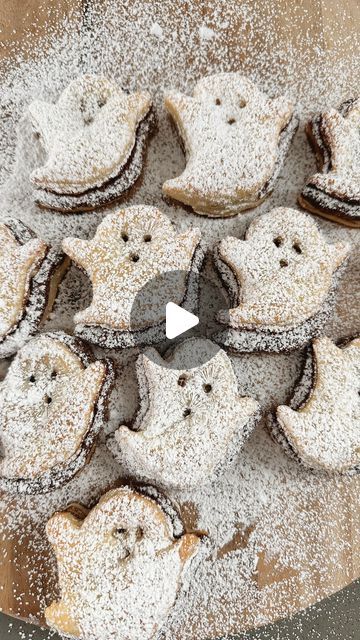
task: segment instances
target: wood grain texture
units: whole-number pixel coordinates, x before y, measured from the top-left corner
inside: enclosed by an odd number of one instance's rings
[[[303,566],[294,570],[280,565],[270,552],[265,539],[254,578],[258,589],[258,614],[262,613],[264,618],[274,621],[285,614],[290,615],[314,603],[315,599],[310,593],[317,593],[317,599],[334,593],[360,576],[360,478],[335,484],[329,481],[329,493],[326,508],[323,502],[305,504],[299,494],[299,518],[288,522],[287,531],[278,531],[285,540],[288,533],[301,539],[302,529],[315,514],[319,527],[313,534],[322,542],[321,562],[328,578],[325,584],[315,566],[312,572],[313,585],[303,585],[301,569],[313,566],[310,540],[308,553],[304,549]],[[229,57],[234,69],[241,64],[244,71],[253,69],[260,53],[268,47],[269,38],[265,38],[262,26],[265,20],[270,31],[276,33],[283,44],[283,59],[291,58],[295,76],[306,86],[307,70],[296,58],[307,53],[310,63],[313,58],[314,47],[319,46],[335,58],[343,46],[344,55],[350,56],[360,21],[360,2],[344,0],[278,0],[275,14],[272,1],[246,0],[240,3],[243,10],[252,11],[254,31],[259,26],[256,47],[247,38],[243,28],[243,17],[239,10],[238,29],[228,35]],[[53,556],[45,537],[43,523],[34,526],[28,512],[24,511],[17,531],[12,538],[0,536],[0,609],[11,615],[42,624],[44,605],[53,599],[56,588],[56,568]],[[24,39],[36,42],[43,36],[50,23],[55,30],[65,16],[83,28],[83,2],[79,0],[51,0],[46,3],[35,0],[0,0],[0,58],[9,56]],[[239,616],[234,631],[254,627],[253,616],[239,604]],[[232,549],[241,549],[246,543],[249,532],[242,529],[222,551],[225,555]],[[186,20],[205,20],[210,28],[217,26],[206,20],[210,1],[200,2],[197,15],[185,16]],[[231,59],[232,47],[240,32],[243,42],[240,59]],[[189,529],[193,528],[196,517],[190,504],[183,510]],[[300,12],[306,17],[302,29],[298,29]],[[352,79],[352,69],[349,67],[349,83],[359,84],[357,78]],[[33,554],[41,539],[42,556]],[[9,513],[2,513],[0,519],[9,518]],[[101,0],[105,8],[109,0]],[[284,491],[284,507],[288,496]],[[206,60],[202,71],[206,74]],[[89,22],[85,28],[92,28]],[[334,80],[329,77],[329,85]],[[139,3],[146,0],[133,0]],[[337,544],[341,540],[346,544]]]

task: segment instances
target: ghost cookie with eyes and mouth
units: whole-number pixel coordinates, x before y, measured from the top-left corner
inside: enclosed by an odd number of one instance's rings
[[[230,360],[224,352],[208,340],[201,338],[191,338],[176,346],[170,357],[163,359],[153,347],[140,355],[137,361],[137,372],[140,396],[140,406],[132,427],[122,426],[107,441],[108,447],[130,475],[156,484],[167,489],[187,489],[197,487],[210,481],[230,464],[259,419],[259,405],[253,398],[239,396],[237,381]],[[200,366],[191,368],[186,364],[200,353],[209,353],[210,359]]]
[[[35,233],[19,220],[14,218],[5,218],[0,225],[0,358],[8,357],[18,350],[37,330],[44,321],[51,310],[57,293],[57,288],[69,265],[69,259],[59,250],[48,245],[42,240],[36,237]]]
[[[0,487],[6,490],[31,494],[48,492],[68,482],[87,462],[91,456],[97,437],[106,417],[107,400],[113,380],[113,367],[110,360],[95,361],[88,349],[78,340],[61,332],[40,335],[29,342],[20,350],[11,364],[4,380],[0,386]]]
[[[221,241],[214,253],[215,266],[229,294],[231,308],[218,312],[218,321],[227,327],[212,338],[224,347],[237,352],[272,352],[289,351],[303,346],[313,337],[319,335],[332,312],[335,302],[335,291],[340,269],[350,253],[350,246],[345,243],[328,244],[311,216],[296,210],[280,207],[255,219],[248,228],[244,240],[228,237]]]
[[[201,232],[196,228],[177,234],[170,220],[159,210],[152,206],[136,205],[108,215],[98,227],[95,237],[91,241],[67,237],[63,242],[63,249],[77,265],[86,271],[92,282],[93,296],[90,306],[75,315],[76,334],[93,343],[110,348],[128,347],[154,343],[165,339],[165,304],[170,300],[192,312],[196,310],[198,277],[204,254],[201,244]],[[133,312],[133,307],[145,286],[149,290]],[[175,276],[170,278],[167,274]]]
[[[186,167],[180,176],[167,180],[163,186],[164,195],[189,206],[197,213],[215,217],[226,217],[257,206],[271,193],[298,125],[298,119],[294,114],[294,103],[285,97],[270,98],[248,79],[238,72],[217,74],[200,79],[196,85],[192,96],[170,91],[165,97],[165,105],[176,125],[183,144],[186,157]]]
[[[295,389],[293,396],[287,406],[279,406],[268,418],[268,424],[274,439],[282,445],[288,454],[312,469],[329,473],[352,474],[360,472],[360,338],[358,337],[337,346],[326,336],[314,340],[306,358],[302,377]]]
[[[360,120],[360,97],[344,101],[337,109],[330,109],[315,116],[306,126],[306,132],[310,143],[315,153],[318,167],[318,172],[309,177],[299,197],[299,203],[306,209],[316,214],[349,227],[360,227],[360,138],[359,134]]]
[[[200,539],[194,534],[175,535],[173,521],[155,499],[126,486],[108,492],[90,512],[77,506],[74,514],[70,511],[55,514],[47,524],[47,535],[53,547],[57,560],[61,598],[45,610],[46,624],[66,636],[83,640],[113,640],[117,639],[138,640],[150,640],[156,637],[171,611],[188,565],[199,549]]]
[[[91,210],[119,199],[134,184],[141,174],[148,138],[155,124],[149,93],[143,92],[127,94],[114,82],[100,76],[84,75],[70,83],[61,95],[57,103],[53,104],[37,100],[31,103],[28,110],[31,125],[42,154],[43,164],[32,171],[30,179],[35,187],[35,197],[38,205],[63,212]]]

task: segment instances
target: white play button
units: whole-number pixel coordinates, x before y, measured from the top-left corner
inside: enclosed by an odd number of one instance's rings
[[[195,315],[182,308],[174,303],[170,302],[166,304],[166,337],[169,339],[173,339],[199,324],[199,318]]]

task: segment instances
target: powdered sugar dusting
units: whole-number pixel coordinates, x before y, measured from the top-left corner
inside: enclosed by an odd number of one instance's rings
[[[108,209],[89,214],[60,216],[36,209],[28,169],[20,153],[15,160],[16,123],[34,98],[55,102],[70,80],[87,73],[101,73],[129,90],[150,91],[157,109],[159,130],[151,145],[142,183],[128,202],[157,206],[176,223],[178,231],[199,227],[210,248],[226,236],[242,237],[254,217],[277,206],[294,206],[308,175],[314,172],[314,159],[302,130],[311,115],[329,108],[354,95],[359,78],[359,57],[352,54],[359,44],[346,12],[325,28],[332,50],[326,50],[304,14],[298,11],[284,26],[277,3],[231,3],[220,0],[207,8],[206,25],[216,33],[211,41],[200,38],[199,28],[205,23],[201,3],[189,1],[185,13],[183,4],[165,0],[149,3],[125,1],[120,9],[111,2],[91,5],[81,37],[65,23],[61,38],[55,38],[52,32],[36,58],[23,60],[20,53],[5,73],[0,100],[3,117],[0,123],[1,139],[1,218],[7,214],[21,218],[46,241],[59,244],[65,236],[91,239]],[[353,555],[354,533],[357,529],[358,479],[323,478],[311,473],[286,456],[259,425],[228,472],[208,489],[178,496],[188,527],[205,529],[209,535],[209,549],[205,561],[189,572],[189,590],[181,592],[164,635],[168,638],[214,637],[264,623],[316,601],[360,574]],[[272,97],[286,92],[298,105],[301,124],[271,198],[254,211],[224,220],[208,220],[160,199],[162,183],[183,171],[183,154],[162,105],[164,91],[174,88],[189,95],[201,75],[239,70]],[[8,544],[9,539],[18,538],[24,547],[12,560],[8,551],[0,558],[5,575],[15,564],[27,570],[30,589],[43,612],[46,598],[41,570],[49,576],[48,587],[54,584],[55,565],[44,536],[43,523],[54,511],[75,500],[91,505],[123,472],[101,445],[83,472],[62,489],[43,497],[1,498],[1,511],[7,514],[1,525],[1,545]],[[239,383],[239,393],[256,397],[264,410],[286,402],[303,365],[301,352],[271,356],[249,355],[231,358]],[[358,275],[360,265],[359,240],[355,232],[321,219],[319,224],[328,242],[349,242],[353,250],[337,295],[336,313],[325,330],[334,339],[359,332],[360,285]],[[136,352],[127,350],[116,354],[119,375],[110,403],[109,433],[131,420],[137,405],[137,385],[134,370]],[[54,312],[46,327],[73,330],[73,315],[89,303],[90,282],[72,267],[63,282]],[[15,591],[13,613],[29,612],[28,596],[19,590]],[[162,29],[162,39],[148,33],[155,21]],[[41,568],[33,562],[33,555],[45,557]],[[352,511],[353,526],[349,526],[349,507]]]

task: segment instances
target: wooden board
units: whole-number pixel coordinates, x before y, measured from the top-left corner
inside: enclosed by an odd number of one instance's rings
[[[304,551],[303,564],[294,571],[279,565],[276,558],[268,552],[266,539],[261,553],[254,579],[257,583],[259,595],[257,606],[258,618],[274,621],[281,616],[290,615],[314,603],[314,592],[318,600],[339,590],[360,576],[360,480],[356,478],[339,483],[329,482],[326,509],[323,502],[304,503],[302,496],[298,496],[299,510],[287,524],[292,536],[300,536],[308,521],[318,518],[318,529],[315,534],[321,542],[321,556],[317,561],[322,563],[322,573],[314,566],[312,570],[313,589],[302,581],[302,572],[313,566],[311,554]],[[250,71],[256,67],[258,57],[271,56],[262,26],[265,21],[282,42],[284,62],[290,57],[294,78],[300,88],[305,86],[308,80],[303,61],[305,56],[309,63],[316,59],[315,49],[317,44],[327,52],[329,61],[338,59],[342,42],[344,57],[351,59],[351,54],[359,54],[353,49],[360,19],[360,5],[356,2],[337,2],[333,0],[306,0],[302,2],[279,0],[277,13],[273,12],[273,2],[249,1],[239,3],[239,22],[237,31],[229,34],[228,45],[230,53],[237,38],[242,37],[241,57],[233,62]],[[22,514],[17,529],[22,533],[12,537],[0,536],[0,609],[7,614],[44,625],[43,611],[44,604],[52,600],[57,591],[55,562],[45,537],[43,528],[45,521],[34,523],[28,510],[19,511],[20,499],[16,506],[16,512]],[[47,29],[48,19],[56,25],[62,16],[66,15],[82,29],[81,2],[67,1],[47,3],[50,17],[40,10],[41,3],[36,0],[0,0],[1,56],[9,56],[24,37],[29,38],[28,29],[35,21],[38,25],[31,31],[35,43]],[[235,630],[252,628],[256,623],[252,614],[239,604],[239,618]],[[187,16],[191,29],[207,19],[210,2],[199,2],[198,16]],[[249,11],[253,18],[253,30],[259,24],[257,42],[249,39],[243,27],[243,14]],[[238,535],[222,553],[241,548],[245,544],[248,532],[240,530]],[[348,86],[357,86],[358,78],[349,63],[348,74]],[[307,16],[303,26],[303,31],[299,30],[297,18],[300,10]],[[2,522],[12,516],[9,504],[6,511],[0,515]],[[42,552],[41,556],[33,554],[40,538]],[[191,527],[191,510],[184,514]],[[307,34],[308,49],[304,50],[305,30]],[[209,57],[216,57],[216,51],[209,50]],[[284,509],[288,497],[284,490]],[[206,59],[201,72],[206,73]],[[287,530],[278,533],[286,538]],[[171,22],[173,17],[169,15],[164,19]],[[335,80],[329,76],[329,87]],[[208,27],[216,26],[207,20]],[[322,577],[325,572],[327,576],[326,582]],[[103,0],[104,10],[108,3]],[[354,308],[354,319],[358,313]],[[297,57],[303,59],[298,64]]]

